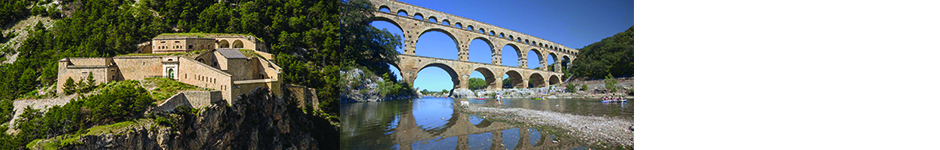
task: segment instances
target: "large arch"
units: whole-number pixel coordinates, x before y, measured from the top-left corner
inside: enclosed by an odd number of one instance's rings
[[[219,48],[230,48],[230,45],[228,41],[223,39],[224,40],[221,40],[217,43],[219,43]]]
[[[551,75],[551,77],[549,79],[549,85],[556,85],[560,83],[561,83],[560,80],[560,78],[556,75]]]
[[[529,85],[531,85],[530,88],[536,87],[545,87],[547,86],[542,75],[536,72],[529,76]]]
[[[445,64],[439,63],[430,63],[419,67],[421,68],[416,71],[415,72],[415,76],[411,77],[410,81],[415,82],[418,77],[418,74],[425,69],[429,67],[436,67],[440,68],[449,74],[454,86],[453,88],[452,86],[451,92],[455,89],[459,88],[460,84],[459,76],[456,71],[450,66]],[[414,86],[416,84],[414,83],[408,83]]]
[[[400,30],[404,33],[404,28],[397,22],[389,18],[382,16],[377,15],[373,18],[372,22],[379,21],[383,21],[388,22],[396,26]]]
[[[394,48],[401,54],[412,54],[410,53],[406,53],[407,50],[403,48],[408,44],[404,42],[407,40],[405,37],[404,31],[401,25],[397,22],[383,16],[376,16],[370,23],[370,25],[378,29],[386,29],[391,33],[396,36],[400,37],[401,46]],[[396,28],[397,29],[392,29],[392,28]]]
[[[554,52],[549,52],[548,58],[547,60],[551,62],[547,62],[548,66],[547,66],[549,71],[561,72],[561,70],[557,70],[560,68],[555,67],[560,65],[559,60],[557,56]]]
[[[561,63],[562,67],[562,68],[567,69],[565,70],[569,69],[571,61],[572,60],[568,57],[570,56],[565,55],[563,56],[562,57]]]
[[[419,50],[426,50],[419,47],[419,43],[424,35],[430,32],[438,32],[442,33],[446,35],[453,41],[457,56],[456,56],[459,60],[460,50],[460,43],[454,35],[454,34],[446,30],[439,28],[431,28],[423,31],[419,34],[417,38],[414,39],[415,43],[414,44],[415,47],[414,54],[417,55]]]
[[[472,59],[468,58],[468,61],[475,62],[493,64],[497,64],[495,63],[500,60],[496,57],[493,55],[497,53],[495,48],[490,40],[486,38],[482,37],[471,38],[467,43],[468,43],[468,52],[470,56],[488,56],[485,58],[489,58],[489,60],[480,60],[482,59],[476,57],[472,57]],[[474,49],[480,49],[479,44],[475,44],[479,42],[473,42],[477,40],[480,40],[484,42],[489,52],[490,52],[489,55],[481,55],[474,53],[477,52],[481,52]]]
[[[503,84],[503,88],[514,88],[527,87],[527,86],[523,80],[523,77],[518,71],[514,70],[509,70],[504,74],[508,76],[508,80],[510,81],[508,85],[507,84]],[[506,80],[506,78],[503,79]]]
[[[480,72],[484,77],[485,82],[486,80],[486,86],[485,90],[488,91],[496,90],[499,86],[501,84],[498,84],[494,73],[493,72],[493,71],[488,68],[484,67],[478,67],[473,70],[474,71]]]
[[[504,66],[506,66],[506,63],[501,60],[506,60],[506,55],[505,51],[507,50],[506,48],[507,46],[513,49],[516,54],[516,55],[515,59],[508,59],[511,60],[516,60],[516,66],[513,67],[520,67],[524,64],[522,64],[518,61],[523,57],[523,53],[522,55],[521,50],[517,45],[512,43],[508,43],[502,47],[502,51],[500,53],[500,64]]]
[[[527,63],[526,61],[527,68],[536,68],[541,67],[541,64],[545,64],[545,60],[542,55],[542,52],[537,49],[533,48],[527,51]],[[538,61],[534,61],[534,62],[528,59],[528,56],[531,56],[531,52],[534,52]],[[533,65],[532,67],[533,63],[535,63],[534,66]]]

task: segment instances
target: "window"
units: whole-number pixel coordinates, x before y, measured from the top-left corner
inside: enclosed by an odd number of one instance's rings
[[[180,43],[180,41],[176,41],[173,43]]]
[[[189,49],[193,49],[193,45],[189,45],[188,47]]]
[[[160,41],[160,43],[166,43],[166,41]]]

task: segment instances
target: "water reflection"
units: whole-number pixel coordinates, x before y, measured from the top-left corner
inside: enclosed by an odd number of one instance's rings
[[[504,99],[501,104],[497,104],[495,100],[487,100],[440,98],[422,98],[418,99],[382,102],[355,103],[341,104],[341,148],[346,149],[568,149],[582,147],[579,141],[559,139],[553,135],[546,134],[534,128],[522,127],[501,122],[492,121],[484,117],[457,112],[452,108],[461,101],[468,101],[475,105],[482,105],[492,107],[514,107],[562,112],[566,113],[615,116],[622,116],[632,121],[632,104],[603,105],[596,101],[572,100],[548,100]]]

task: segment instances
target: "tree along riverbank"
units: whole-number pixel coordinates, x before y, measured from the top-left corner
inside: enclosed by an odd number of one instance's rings
[[[473,114],[479,114],[489,119],[511,122],[563,130],[561,133],[581,139],[598,148],[609,149],[615,148],[626,149],[633,149],[633,132],[632,130],[633,122],[622,118],[602,116],[585,116],[568,114],[548,111],[544,111],[516,108],[500,108],[484,107],[473,105],[467,106],[454,106],[455,110]]]

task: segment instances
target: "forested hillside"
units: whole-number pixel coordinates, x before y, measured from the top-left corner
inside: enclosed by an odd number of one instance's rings
[[[631,27],[625,31],[603,39],[600,41],[581,48],[577,58],[573,62],[570,72],[577,77],[586,77],[590,79],[602,79],[609,74],[615,77],[633,77],[634,73],[634,53],[633,34],[634,28]]]
[[[18,53],[16,61],[0,65],[0,82],[0,123],[6,123],[12,116],[12,100],[55,85],[57,73],[57,60],[67,57],[109,57],[135,52],[138,44],[148,41],[160,33],[232,33],[253,35],[263,41],[273,54],[277,55],[275,62],[284,69],[283,75],[286,83],[308,86],[316,89],[321,109],[331,116],[338,115],[338,77],[340,66],[363,67],[387,73],[387,62],[392,62],[397,54],[394,48],[400,45],[398,38],[368,25],[371,15],[370,3],[364,0],[341,1],[337,0],[44,0],[5,0],[0,3],[0,23],[6,31],[10,24],[34,16],[48,16],[53,19],[54,25],[47,29],[40,25],[31,25],[27,35],[10,35],[4,34],[0,42],[10,42],[11,36],[27,36],[19,48],[1,47],[6,54]],[[34,138],[43,138],[80,129],[80,127],[64,131],[57,131],[52,134],[24,137],[2,136],[4,141],[17,141],[6,145],[0,144],[5,148],[17,148]]]

